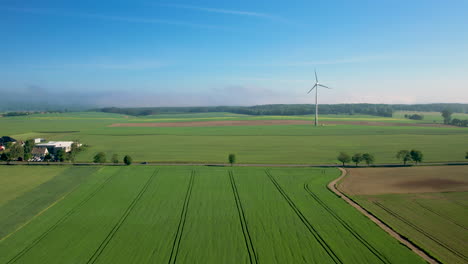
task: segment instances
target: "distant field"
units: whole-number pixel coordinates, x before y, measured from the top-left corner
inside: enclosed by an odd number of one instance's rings
[[[313,116],[246,116],[220,113],[169,115],[142,117],[128,117],[116,114],[87,112],[55,114],[33,115],[25,117],[0,118],[1,133],[20,139],[43,137],[49,140],[78,140],[90,146],[88,150],[78,155],[77,161],[90,161],[97,152],[104,151],[109,157],[115,153],[122,157],[129,154],[138,162],[225,162],[228,153],[237,153],[239,162],[246,163],[281,163],[285,164],[298,163],[320,163],[335,164],[338,152],[370,152],[376,156],[376,163],[398,163],[394,153],[401,149],[417,148],[423,151],[426,161],[463,161],[466,148],[461,142],[468,142],[468,129],[455,127],[421,127],[392,125],[400,123],[411,124],[412,120],[404,119],[354,115],[324,115],[319,118],[331,122],[373,122],[386,124],[388,126],[369,126],[346,124],[331,125],[316,127],[309,125],[245,126],[225,127],[108,127],[116,123],[149,123],[178,122],[260,120],[312,120]]]
[[[339,188],[344,192],[352,196],[356,201],[406,237],[429,252],[444,263],[468,263],[468,250],[466,246],[468,242],[468,217],[467,213],[468,203],[468,166],[440,166],[436,167],[399,168],[359,169],[349,169],[350,174],[340,183]]]
[[[158,167],[150,166],[110,167],[101,168],[73,168],[67,171],[80,174],[83,169],[91,169],[88,173],[91,177],[84,177],[77,188],[17,231],[0,241],[0,263],[216,263],[424,263],[421,259],[396,241],[326,188],[327,183],[338,176],[339,171],[335,169],[290,169],[199,167]],[[4,213],[0,207],[0,216]],[[0,229],[4,227],[0,221]]]

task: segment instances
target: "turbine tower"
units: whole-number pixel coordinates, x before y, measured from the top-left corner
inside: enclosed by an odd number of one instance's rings
[[[317,73],[315,69],[315,74],[316,82],[314,86],[309,90],[308,94],[314,89],[316,89],[315,98],[315,126],[318,126],[318,87],[322,87],[324,88],[331,89],[331,88],[321,84],[318,81]]]

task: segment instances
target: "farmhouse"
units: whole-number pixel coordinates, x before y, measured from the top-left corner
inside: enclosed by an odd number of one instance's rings
[[[72,141],[51,141],[47,143],[36,144],[36,147],[41,148],[47,148],[48,152],[54,154],[60,149],[66,152],[70,152],[71,151],[71,147],[74,142]]]
[[[34,147],[31,152],[31,154],[33,157],[34,158],[38,158],[42,160],[49,152],[47,148],[45,147]]]

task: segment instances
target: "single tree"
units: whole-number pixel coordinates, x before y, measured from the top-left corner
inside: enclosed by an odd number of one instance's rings
[[[344,152],[340,152],[340,153],[337,158],[342,164],[344,167],[345,165],[345,163],[349,163],[351,160],[350,154],[349,156],[348,154]]]
[[[34,147],[35,143],[33,139],[30,139],[26,141],[24,145],[24,152],[25,156],[27,154],[31,154],[32,150]]]
[[[450,124],[452,113],[453,115],[453,111],[452,111],[449,109],[444,109],[441,113],[441,114],[444,119],[444,124]]]
[[[236,155],[234,154],[229,154],[228,156],[228,160],[231,165],[232,167],[233,165],[236,161]]]
[[[7,154],[3,152],[0,156],[0,160],[5,162],[8,161],[8,155]],[[468,151],[467,154],[468,156]]]
[[[404,165],[406,165],[408,161],[411,161],[412,159],[410,152],[407,150],[401,150],[397,153],[396,157],[401,160],[403,161]]]
[[[417,150],[414,150],[414,149],[410,151],[411,159],[417,164],[421,162],[422,162],[423,158],[423,155],[421,151]]]
[[[56,161],[63,162],[65,161],[66,157],[66,152],[62,149],[58,149],[55,155],[55,157]]]
[[[18,160],[19,158],[23,158],[24,154],[24,150],[23,145],[22,147],[20,143],[17,143],[13,145],[10,150],[9,155],[10,160]]]
[[[374,163],[375,159],[373,155],[369,153],[364,153],[362,156],[362,158],[366,163],[368,167],[369,165]]]
[[[361,153],[357,153],[353,155],[351,159],[352,159],[352,160],[356,165],[357,167],[358,165],[363,159],[362,155]]]
[[[119,162],[118,155],[117,154],[113,154],[111,160],[114,164],[118,164]]]
[[[124,157],[123,161],[126,165],[130,165],[132,164],[132,160],[131,156],[127,155],[125,156]]]
[[[465,159],[468,159],[468,152],[467,150],[465,157]]]
[[[106,161],[106,156],[104,152],[101,152],[97,153],[94,157],[93,162],[96,163],[105,163]]]

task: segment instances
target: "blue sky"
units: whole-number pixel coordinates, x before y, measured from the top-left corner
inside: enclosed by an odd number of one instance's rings
[[[461,0],[441,1],[432,0],[392,1],[301,1],[148,1],[62,1],[44,0],[40,1],[0,0],[0,91],[10,91],[20,98],[50,98],[54,95],[67,96],[79,101],[102,105],[135,106],[226,105],[246,105],[276,103],[312,103],[314,98],[305,94],[314,82],[313,71],[317,69],[320,81],[334,88],[320,92],[321,103],[395,103],[468,102],[468,1]]]

